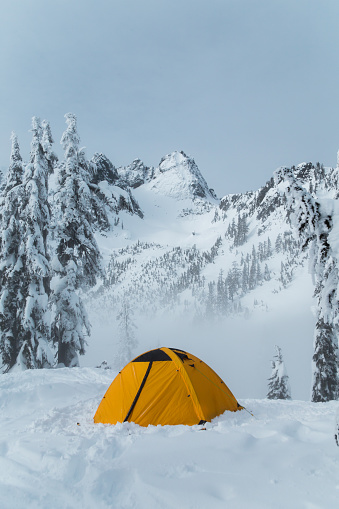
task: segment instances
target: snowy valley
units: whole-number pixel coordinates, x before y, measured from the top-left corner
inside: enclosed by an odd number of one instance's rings
[[[271,180],[260,190],[242,195],[233,195],[217,200],[213,191],[209,190],[194,162],[182,152],[167,155],[160,167],[165,165],[169,169],[164,173],[154,170],[156,176],[140,184],[140,162],[136,162],[134,170],[123,171],[129,178],[128,182],[139,182],[131,191],[142,212],[142,216],[121,210],[111,233],[106,236],[96,235],[106,263],[103,283],[86,295],[85,301],[93,328],[94,341],[89,341],[88,352],[81,361],[87,366],[106,360],[109,365],[114,366],[114,353],[117,349],[118,329],[117,315],[121,301],[127,298],[137,327],[135,334],[141,351],[164,345],[176,346],[194,352],[211,364],[227,379],[231,379],[234,391],[244,397],[265,397],[274,345],[281,346],[289,373],[293,395],[297,399],[309,399],[311,387],[314,319],[312,312],[314,287],[309,270],[308,254],[301,251],[297,229],[291,224],[284,194]],[[196,194],[191,180],[198,175],[200,193]],[[300,175],[308,165],[300,165]],[[220,357],[215,351],[224,352]],[[248,376],[252,382],[248,388]]]
[[[333,508],[337,507],[339,458],[334,436],[338,403],[331,397],[319,403],[310,402],[317,368],[312,365],[315,329],[321,322],[329,332],[334,353],[337,347],[338,219],[338,169],[305,162],[293,168],[280,168],[260,190],[220,197],[208,184],[193,158],[180,151],[165,155],[156,168],[148,167],[139,159],[119,169],[103,154],[96,154],[88,161],[79,146],[73,115],[63,136],[66,160],[58,161],[46,126],[36,126],[29,165],[22,162],[16,137],[13,141],[10,171],[1,183],[2,258],[0,267],[2,286],[0,304],[2,372],[0,379],[0,505],[4,508],[83,508],[92,507],[121,509],[226,507],[237,508]],[[164,346],[180,348],[200,357],[222,377],[240,402],[254,413],[228,412],[206,424],[206,431],[197,426],[150,426],[144,429],[130,422],[115,426],[93,424],[93,415],[107,387],[125,363],[146,350]],[[27,189],[45,199],[44,220],[49,235],[34,244],[39,262],[31,271],[27,262],[27,227],[13,220],[26,212],[37,213],[26,193]],[[20,286],[17,267],[26,267],[37,289],[33,304],[23,306],[25,288],[17,294],[18,318],[22,308],[24,339],[30,330],[33,340],[21,340],[12,348],[13,329],[8,325],[11,308],[5,281],[14,292]],[[291,387],[292,401],[271,401],[266,398],[276,344],[281,348]],[[79,199],[84,198],[83,216],[75,217],[74,208],[67,206],[75,190],[72,172],[77,172]],[[79,249],[65,228],[76,221],[86,224],[79,237]],[[67,341],[74,346],[66,351],[60,338],[62,327],[75,319]],[[133,341],[127,342],[121,328],[122,318],[128,321]],[[33,331],[32,323],[38,314],[44,327]],[[76,320],[64,302],[68,300],[77,311]],[[33,239],[39,238],[34,223],[29,233]],[[36,182],[48,181],[44,195]],[[22,232],[22,244],[13,247]]]

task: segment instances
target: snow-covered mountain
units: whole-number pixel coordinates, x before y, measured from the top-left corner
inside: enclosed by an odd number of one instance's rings
[[[208,362],[227,380],[231,379],[235,392],[242,397],[264,397],[267,393],[267,380],[270,375],[270,363],[277,344],[282,350],[290,380],[293,398],[309,400],[312,374],[313,338],[317,313],[311,313],[319,304],[319,300],[314,300],[315,283],[309,273],[309,252],[300,248],[305,242],[302,230],[293,219],[293,210],[289,180],[284,176],[290,173],[310,200],[333,200],[337,197],[338,170],[304,162],[293,169],[282,168],[260,189],[241,194],[226,195],[221,200],[209,186],[193,158],[182,152],[174,152],[163,157],[157,167],[147,167],[139,158],[126,167],[117,168],[104,154],[95,154],[87,163],[83,151],[78,151],[79,177],[86,174],[86,184],[81,184],[89,210],[85,211],[88,231],[93,228],[103,263],[103,271],[94,287],[83,289],[82,300],[85,304],[92,326],[92,333],[81,361],[83,366],[99,365],[105,360],[109,366],[114,364],[119,340],[119,323],[116,318],[121,312],[121,306],[128,302],[131,326],[135,328],[134,351],[128,351],[127,357],[158,346],[168,345],[191,351]],[[49,170],[49,203],[52,219],[50,241],[51,259],[56,253],[55,237],[60,234],[67,209],[61,200],[75,183],[63,187],[66,172],[70,180],[72,175],[69,159],[59,163],[50,149],[51,140],[41,142]],[[53,263],[61,278],[63,257]],[[85,272],[92,286],[96,276],[90,277],[90,269],[86,267]],[[59,250],[63,250],[69,234],[62,233],[66,240],[59,243]],[[81,280],[82,260],[77,269]],[[76,122],[72,114],[67,121]],[[96,248],[92,242],[91,247],[94,256]],[[79,149],[74,147],[67,157]]]
[[[148,188],[154,192],[181,200],[201,198],[206,199],[211,198],[216,199],[214,191],[208,188],[207,184],[194,160],[181,151],[169,154],[162,158],[157,168],[147,167],[138,159],[127,167],[118,169],[119,175],[130,187],[135,188],[148,183]]]
[[[237,394],[252,397],[265,397],[275,343],[282,348],[292,386],[292,398],[309,399],[312,373],[313,338],[315,319],[312,313],[314,286],[309,270],[308,252],[301,251],[299,232],[290,219],[290,208],[287,202],[287,183],[276,183],[273,178],[257,191],[226,196],[219,200],[207,184],[193,159],[180,152],[175,152],[163,158],[157,168],[148,168],[138,159],[126,168],[118,168],[115,181],[126,190],[143,213],[136,214],[131,210],[121,210],[115,216],[109,232],[96,235],[104,258],[105,270],[103,281],[84,297],[94,329],[82,364],[91,365],[105,360],[112,365],[117,344],[117,317],[122,300],[127,297],[132,309],[139,347],[136,352],[168,344],[192,351],[212,364],[227,379],[232,379]],[[334,197],[336,193],[337,171],[317,164],[304,163],[294,168],[296,179],[314,196]],[[96,183],[100,188],[113,189],[106,180]]]

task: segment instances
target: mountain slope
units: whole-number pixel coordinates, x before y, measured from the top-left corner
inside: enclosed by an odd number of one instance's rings
[[[124,168],[117,168],[102,154],[95,154],[87,164],[89,175],[90,206],[97,240],[103,260],[103,276],[92,290],[82,295],[93,326],[82,365],[88,366],[99,365],[104,359],[110,365],[114,364],[119,337],[118,317],[123,302],[128,302],[132,321],[136,328],[137,347],[134,354],[159,346],[173,346],[187,350],[205,359],[226,379],[231,375],[238,394],[250,397],[265,397],[270,370],[270,361],[277,343],[282,349],[292,388],[292,398],[309,399],[312,371],[314,317],[310,308],[318,303],[313,299],[314,285],[308,270],[309,253],[301,250],[301,233],[291,220],[291,207],[289,201],[289,183],[283,177],[269,180],[260,190],[226,196],[219,200],[202,175],[194,160],[183,152],[174,152],[165,156],[156,168],[150,168],[139,160]],[[337,198],[338,169],[325,168],[319,164],[304,163],[291,169],[299,186],[314,199],[325,201]],[[61,161],[50,178],[50,204],[54,222],[50,242],[52,256],[54,248],[53,234],[60,219],[55,210],[55,183],[65,164]]]
[[[85,365],[98,364],[104,359],[113,364],[118,333],[116,318],[123,297],[127,297],[133,310],[133,319],[138,328],[136,333],[139,343],[138,352],[158,346],[174,346],[192,351],[214,365],[226,379],[231,376],[239,394],[251,397],[264,397],[267,390],[267,379],[270,375],[270,363],[276,343],[282,348],[292,387],[292,398],[309,399],[310,392],[314,321],[312,313],[314,287],[308,268],[308,252],[301,252],[298,230],[291,224],[286,192],[287,184],[278,184],[272,179],[258,191],[226,196],[217,201],[204,184],[205,196],[194,195],[182,174],[191,159],[179,152],[166,157],[152,175],[133,189],[133,194],[143,213],[143,218],[122,211],[120,215],[124,229],[117,227],[106,237],[97,237],[106,261],[104,283],[86,297],[95,339],[89,343],[87,358],[82,359]],[[315,195],[334,196],[337,171],[308,163],[295,167],[295,173],[300,182]],[[159,171],[165,160],[165,171]],[[119,170],[125,177],[127,172]]]

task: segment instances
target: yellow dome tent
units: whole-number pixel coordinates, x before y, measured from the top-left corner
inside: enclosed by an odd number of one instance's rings
[[[226,410],[236,411],[242,408],[221,378],[206,364],[196,357],[182,350],[164,347],[149,351],[139,356],[126,365],[113,381],[102,400],[94,416],[94,422],[114,424],[127,421],[136,423],[142,426],[155,425],[174,425],[183,424],[188,425],[201,424],[221,414]]]

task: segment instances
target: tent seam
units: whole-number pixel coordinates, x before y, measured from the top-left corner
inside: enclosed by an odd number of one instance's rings
[[[189,393],[192,398],[192,403],[196,414],[199,421],[206,420],[199,400],[184,364],[178,356],[171,349],[164,347],[160,349],[166,352],[171,358],[175,365],[179,368],[178,371]],[[187,376],[183,376],[182,370]]]

